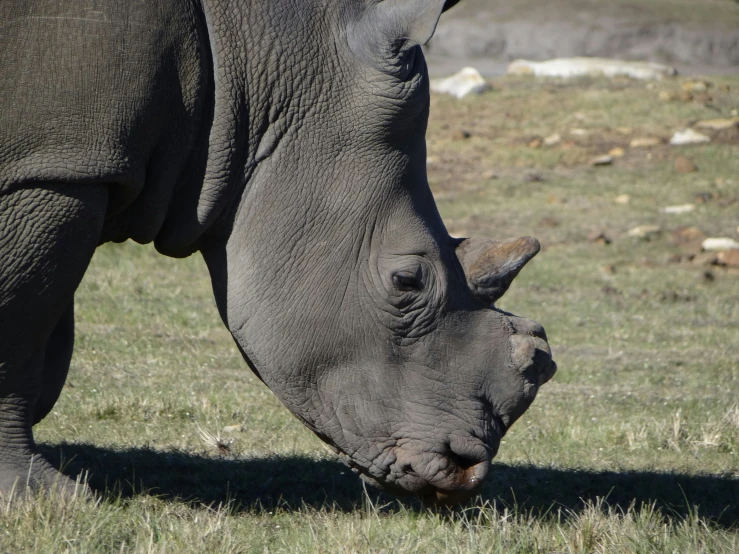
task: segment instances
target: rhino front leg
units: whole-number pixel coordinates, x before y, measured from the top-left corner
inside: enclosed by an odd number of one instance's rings
[[[74,293],[88,265],[100,237],[106,211],[107,188],[103,186],[66,184],[50,185],[28,185],[0,195],[0,494],[58,488],[68,492],[74,491],[74,483],[57,472],[39,453],[33,439],[32,425],[50,410],[63,383],[71,351],[71,344],[62,344],[69,333],[68,327]]]

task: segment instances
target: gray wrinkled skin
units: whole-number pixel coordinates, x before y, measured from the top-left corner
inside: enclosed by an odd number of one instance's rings
[[[97,245],[109,241],[152,242],[165,255],[181,257],[200,250],[210,270],[218,309],[251,368],[298,418],[337,450],[343,460],[368,481],[392,491],[446,503],[460,501],[477,491],[506,429],[529,407],[538,389],[556,370],[540,325],[491,308],[521,268],[540,248],[530,237],[501,242],[451,239],[440,219],[425,176],[425,132],[429,106],[428,77],[420,46],[430,37],[444,6],[443,0],[317,0],[258,2],[243,0],[84,0],[64,3],[45,0],[4,0],[0,5],[0,425],[0,492],[71,485],[38,455],[30,428],[50,411],[64,384],[73,343],[73,295]]]

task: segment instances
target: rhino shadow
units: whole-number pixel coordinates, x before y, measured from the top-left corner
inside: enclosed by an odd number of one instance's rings
[[[427,509],[414,500],[396,499],[364,486],[342,463],[331,460],[318,460],[305,456],[280,456],[242,459],[216,458],[177,451],[160,451],[147,448],[111,449],[88,444],[40,444],[40,451],[56,466],[72,477],[88,471],[88,483],[94,490],[116,496],[149,495],[164,499],[185,501],[194,505],[228,505],[232,511],[298,511],[309,507],[319,509],[327,507],[346,512],[359,510],[370,503],[384,512]],[[592,471],[494,463],[490,476],[476,504],[488,503],[498,509],[509,508],[541,518],[561,511],[560,518],[566,519],[580,513],[588,502],[600,502],[601,509],[616,508],[622,510],[654,504],[668,517],[682,520],[696,514],[713,520],[720,527],[729,528],[739,525],[739,480],[731,476],[697,475],[643,471]]]

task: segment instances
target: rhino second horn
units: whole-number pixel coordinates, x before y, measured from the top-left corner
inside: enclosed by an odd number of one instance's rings
[[[474,238],[466,239],[458,245],[456,252],[466,275],[468,284],[473,293],[492,304],[505,294],[513,280],[521,270],[540,250],[540,244],[536,238],[525,236],[501,241]]]

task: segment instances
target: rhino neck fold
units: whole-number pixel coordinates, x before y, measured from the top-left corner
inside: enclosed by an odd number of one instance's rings
[[[274,153],[283,137],[303,119],[304,110],[292,104],[300,97],[300,89],[306,85],[304,75],[295,72],[291,60],[307,47],[298,37],[305,35],[305,18],[291,10],[286,13],[277,13],[275,6],[268,4],[226,2],[222,0],[200,0],[202,11],[202,24],[208,37],[203,46],[210,61],[209,117],[205,118],[202,133],[202,144],[194,153],[191,173],[181,187],[170,208],[168,217],[156,241],[157,250],[165,254],[177,257],[186,256],[201,248],[207,238],[224,239],[230,232],[233,216],[245,192],[249,189],[253,174],[259,164]],[[284,27],[297,17],[292,33],[284,33]]]

